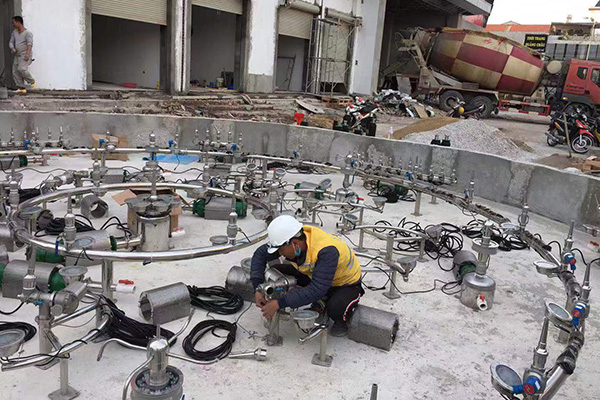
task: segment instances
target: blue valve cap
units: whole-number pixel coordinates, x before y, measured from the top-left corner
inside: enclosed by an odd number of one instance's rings
[[[539,379],[534,377],[531,377],[524,383],[523,388],[524,393],[528,395],[532,395],[537,393],[540,391],[541,387],[541,383]]]

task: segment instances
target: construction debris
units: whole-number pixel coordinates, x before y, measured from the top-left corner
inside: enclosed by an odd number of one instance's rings
[[[375,95],[374,101],[377,102],[384,113],[402,116],[408,116],[412,118],[423,118],[434,117],[435,113],[432,107],[423,105],[409,95],[396,90],[388,89],[384,89]]]
[[[296,102],[300,107],[309,111],[316,114],[323,114],[325,113],[324,109],[308,102],[309,101],[298,99],[296,99]]]
[[[597,158],[599,157],[593,156],[589,156],[584,162],[581,168],[582,171],[587,174],[596,174],[600,173],[600,159]]]

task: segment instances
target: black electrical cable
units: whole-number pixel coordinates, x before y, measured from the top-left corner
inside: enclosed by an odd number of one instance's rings
[[[7,315],[5,316],[11,315],[17,312],[25,303],[21,302],[15,309],[9,312],[1,311],[0,309],[0,314],[3,315]]]
[[[112,338],[117,338],[136,346],[147,347],[149,341],[155,337],[156,333],[156,326],[136,321],[126,316],[124,312],[117,307],[111,300],[104,297],[103,299],[110,310],[111,315],[111,319],[106,329],[106,333]],[[167,329],[161,328],[161,334],[169,341],[175,334]],[[176,342],[174,340],[171,345]]]
[[[58,235],[64,232],[65,222],[64,218],[55,218],[49,222],[47,227],[44,230],[47,235]],[[90,225],[82,222],[76,219],[75,225],[77,232],[84,232],[96,230]],[[39,236],[37,233],[37,231],[35,236]]]
[[[528,248],[527,244],[516,235],[512,234],[505,234],[497,229],[493,229],[491,236],[491,240],[499,244],[499,250],[508,252],[514,250],[524,250]],[[474,219],[462,227],[462,233],[466,236],[472,239],[479,238],[482,236],[482,222]]]
[[[234,314],[238,312],[243,308],[244,302],[241,296],[231,292],[221,286],[203,287],[199,287],[187,285],[190,294],[191,302],[193,306],[201,308],[213,313],[224,315]]]
[[[453,289],[460,285],[460,281],[446,282],[438,279],[434,279],[434,286],[430,289],[402,292],[391,278],[391,275],[380,267],[374,266],[386,275],[388,279],[384,286],[378,288],[369,286],[363,283],[363,286],[370,290],[375,291],[384,290],[388,283],[392,284],[398,293],[402,295],[423,294],[429,293],[435,291],[437,288],[438,283],[442,284],[441,289],[442,293],[446,295],[453,295],[458,293],[461,291],[448,292]]]
[[[552,244],[557,244],[557,245],[559,249],[559,254],[562,254],[562,248],[559,242],[555,240],[553,241],[552,241],[547,244],[548,246],[552,246]]]
[[[25,189],[19,189],[19,199],[20,203],[29,200],[38,196],[41,194],[41,190],[37,188],[27,188]]]
[[[24,331],[25,335],[24,341],[26,342],[33,338],[37,332],[37,329],[32,325],[25,322],[4,322],[0,321],[0,332],[12,329]]]
[[[228,356],[232,348],[236,338],[237,324],[228,321],[220,320],[205,320],[197,324],[187,336],[183,340],[182,346],[186,354],[195,360],[206,361],[213,361],[222,359]],[[221,337],[214,332],[219,329],[227,331],[228,333],[223,342],[211,350],[203,351],[196,350],[195,347],[199,340],[210,331],[214,336]]]
[[[572,252],[577,252],[579,253],[584,264],[585,265],[587,266],[588,265],[583,254],[581,250],[577,248],[573,248],[571,251]]]

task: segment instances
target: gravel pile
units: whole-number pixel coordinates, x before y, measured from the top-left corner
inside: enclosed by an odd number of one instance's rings
[[[458,121],[431,131],[409,134],[403,139],[412,142],[429,144],[437,134],[440,140],[444,139],[445,135],[448,135],[451,141],[451,147],[454,148],[493,154],[515,160],[526,161],[530,161],[534,159],[534,155],[525,151],[520,148],[508,137],[496,128],[488,125],[482,121],[471,119]]]

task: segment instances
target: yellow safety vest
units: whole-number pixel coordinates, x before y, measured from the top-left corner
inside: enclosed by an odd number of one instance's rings
[[[347,244],[339,238],[325,232],[317,227],[306,225],[302,227],[306,236],[307,248],[307,252],[305,260],[303,264],[299,266],[295,263],[291,264],[300,272],[308,276],[312,279],[313,270],[317,261],[318,253],[325,247],[333,246],[338,250],[339,254],[338,265],[333,279],[332,286],[337,287],[352,284],[358,282],[361,277],[361,269],[359,261],[353,252]]]

